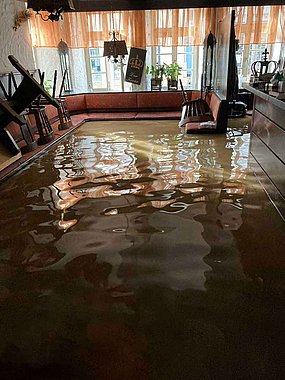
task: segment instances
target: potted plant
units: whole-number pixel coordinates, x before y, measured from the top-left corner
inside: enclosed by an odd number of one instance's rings
[[[156,65],[147,66],[146,69],[146,74],[151,74],[151,90],[161,90],[161,86],[163,78],[163,76],[165,73],[165,64],[161,65],[157,63]]]
[[[43,84],[43,86],[46,92],[47,91],[51,96],[52,94],[52,89],[53,89],[52,85],[52,81],[50,80],[45,80]]]
[[[168,88],[168,90],[177,90],[178,88],[178,77],[181,73],[182,67],[175,62],[168,65],[166,63],[165,68],[165,74],[167,78]]]

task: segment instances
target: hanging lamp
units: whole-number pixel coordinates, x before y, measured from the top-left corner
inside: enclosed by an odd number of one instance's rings
[[[111,10],[111,13],[113,30],[110,34],[112,35],[112,39],[109,41],[104,41],[104,48],[103,55],[104,57],[108,57],[109,60],[114,63],[123,62],[125,56],[129,54],[128,53],[125,40],[118,40],[117,37],[120,33],[115,31],[114,17],[113,10]]]

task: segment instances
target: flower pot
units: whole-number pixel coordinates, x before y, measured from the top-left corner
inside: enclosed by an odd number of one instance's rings
[[[169,79],[167,80],[168,86],[168,90],[178,90],[178,81],[175,79]]]
[[[162,82],[161,78],[152,78],[151,81],[151,91],[161,91],[161,86]]]

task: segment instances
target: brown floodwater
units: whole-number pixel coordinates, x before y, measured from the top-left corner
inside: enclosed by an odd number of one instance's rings
[[[0,379],[188,380],[220,379],[225,380],[269,380],[284,379],[285,261],[285,224],[261,187],[251,168],[249,152],[249,135],[244,128],[229,131],[228,135],[184,135],[175,121],[97,122],[86,124],[16,175],[0,185],[1,232],[0,251]]]

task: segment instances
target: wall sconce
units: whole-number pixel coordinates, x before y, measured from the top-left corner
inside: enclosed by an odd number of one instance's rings
[[[75,10],[73,3],[73,0],[28,0],[27,8],[31,8],[35,11],[37,15],[40,15],[43,21],[47,21],[49,20],[54,21],[58,21],[63,18],[62,17],[62,13],[65,11]],[[47,18],[44,18],[40,11],[46,11],[50,13],[47,16]]]
[[[113,31],[112,34],[112,39],[109,41],[104,41],[104,48],[103,57],[107,56],[110,61],[112,56],[113,57],[112,62],[115,63],[122,62],[128,53],[125,41],[123,40],[118,40],[116,37],[116,33],[118,36],[118,32]]]

